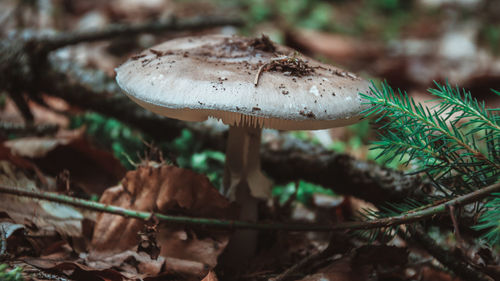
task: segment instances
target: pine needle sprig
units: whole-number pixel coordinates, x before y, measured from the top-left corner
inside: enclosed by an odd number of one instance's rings
[[[493,196],[496,196],[492,200],[484,205],[487,209],[479,219],[479,224],[473,227],[478,230],[486,230],[485,235],[484,233],[483,238],[493,245],[500,245],[500,193],[494,193]]]
[[[376,114],[380,115],[375,121],[389,120],[382,126],[381,141],[375,143],[375,148],[381,150],[384,155],[393,155],[387,160],[402,159],[408,156],[403,164],[416,166],[422,168],[438,182],[449,180],[457,181],[466,187],[461,193],[468,191],[475,187],[485,186],[496,181],[500,167],[497,150],[500,145],[499,140],[500,131],[498,130],[500,119],[481,103],[471,97],[469,92],[461,94],[459,90],[452,89],[449,85],[443,87],[438,84],[438,89],[430,92],[440,98],[442,102],[432,109],[416,102],[403,91],[394,92],[387,83],[383,83],[380,89],[372,86],[372,95],[360,94],[373,106],[365,111],[365,116]],[[464,107],[472,107],[465,110],[460,109]],[[492,134],[485,131],[496,131]]]
[[[429,178],[437,190],[424,202],[409,200],[399,204],[388,204],[377,211],[365,211],[362,216],[364,220],[385,218],[408,214],[430,208],[437,203],[448,202],[459,196],[498,182],[500,174],[500,118],[498,114],[499,109],[488,109],[485,104],[472,97],[470,92],[451,87],[448,83],[441,85],[436,82],[436,88],[428,91],[437,98],[438,104],[431,108],[416,102],[400,89],[396,93],[385,81],[379,88],[372,84],[370,95],[359,93],[372,106],[364,112],[365,117],[376,115],[375,123],[382,123],[379,129],[380,141],[375,142],[374,149],[378,149],[388,162],[397,160],[415,173],[421,173]],[[500,198],[495,198],[485,205],[478,229],[489,229],[484,237],[491,243],[500,243]],[[397,229],[388,228],[367,233],[370,238],[385,236],[396,233]],[[493,91],[497,96],[500,92]]]
[[[477,99],[473,98],[470,92],[465,91],[465,89],[460,90],[458,87],[452,88],[450,84],[440,85],[439,83],[435,82],[437,89],[429,89],[430,93],[443,100],[440,105],[441,113],[448,109],[453,113],[461,112],[461,118],[474,118],[469,120],[469,124],[476,123],[480,123],[486,127],[479,127],[475,130],[479,130],[488,128],[492,130],[491,134],[498,136],[500,133],[500,115],[493,114],[500,109],[487,109],[484,101],[480,102]],[[500,95],[500,92],[493,90],[496,94]],[[475,133],[474,129],[471,133]]]

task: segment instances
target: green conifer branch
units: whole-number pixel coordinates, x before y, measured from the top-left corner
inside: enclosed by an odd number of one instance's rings
[[[407,121],[410,125],[415,123],[427,126],[427,128],[422,128],[424,134],[434,132],[440,133],[456,143],[458,149],[462,148],[469,152],[471,156],[484,161],[500,170],[500,164],[492,161],[485,155],[475,148],[467,143],[467,137],[463,135],[461,131],[454,127],[450,130],[448,126],[447,120],[440,117],[438,112],[432,113],[429,108],[424,108],[421,104],[417,104],[405,93],[399,91],[399,95],[395,95],[390,87],[384,83],[381,91],[375,88],[373,92],[375,97],[368,95],[362,95],[376,108],[382,107],[387,113],[383,117],[396,117],[400,118],[404,116],[412,121]],[[368,112],[367,116],[371,114],[375,109]],[[410,129],[402,127],[407,131]],[[448,117],[452,117],[450,113]]]
[[[425,210],[444,199],[449,200],[460,194],[465,194],[498,181],[500,173],[500,118],[497,113],[500,109],[486,109],[485,102],[479,102],[464,90],[454,89],[448,84],[442,86],[436,83],[437,88],[428,91],[439,98],[439,103],[432,110],[416,102],[405,93],[399,90],[396,94],[387,83],[383,83],[380,89],[375,86],[372,87],[372,95],[360,94],[373,106],[365,111],[366,116],[379,115],[375,122],[383,122],[381,136],[382,140],[375,143],[377,149],[381,150],[383,155],[392,154],[390,160],[409,156],[403,164],[410,165],[412,170],[423,171],[435,184],[438,192],[432,194],[427,202],[408,201],[402,204],[389,204],[380,211],[365,212],[365,217],[378,219],[400,215],[407,215]],[[480,223],[476,228],[490,230],[484,237],[492,243],[500,243],[500,200],[494,200],[482,207],[486,210],[482,215]]]
[[[440,85],[439,83],[435,83],[437,89],[429,89],[430,93],[442,99],[445,105],[441,108],[446,109],[460,110],[465,114],[461,117],[473,117],[477,118],[474,122],[480,121],[496,132],[494,134],[500,133],[500,117],[490,113],[498,110],[496,109],[486,109],[485,102],[478,102],[477,99],[472,98],[471,93],[464,90],[462,90],[463,96],[458,88],[453,89],[449,83],[445,85]]]
[[[479,220],[479,224],[474,227],[474,229],[481,230],[488,230],[483,236],[484,239],[495,245],[500,245],[500,193],[495,193],[491,195],[494,196],[492,200],[485,205],[488,210],[483,213]]]

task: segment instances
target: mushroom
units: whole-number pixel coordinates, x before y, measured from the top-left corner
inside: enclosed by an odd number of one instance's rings
[[[257,217],[257,204],[259,199],[269,198],[271,183],[261,172],[259,151],[262,128],[272,128],[280,130],[314,130],[348,125],[358,121],[360,112],[366,108],[358,93],[369,93],[369,83],[353,74],[332,66],[303,57],[290,48],[272,43],[267,37],[252,39],[233,36],[209,35],[198,37],[189,37],[171,40],[150,48],[133,57],[116,69],[116,79],[119,85],[131,99],[146,109],[161,115],[187,121],[203,121],[212,116],[230,126],[227,144],[224,178],[224,190],[229,198],[239,203],[242,208],[240,219],[255,221]],[[251,231],[242,231],[239,235],[248,251],[255,249],[256,235]]]

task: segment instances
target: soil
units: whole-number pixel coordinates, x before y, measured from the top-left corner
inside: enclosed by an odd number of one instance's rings
[[[266,52],[274,53],[276,52],[276,48],[272,41],[269,38],[269,37],[263,34],[260,38],[256,38],[250,41],[250,46],[257,50],[260,50]]]

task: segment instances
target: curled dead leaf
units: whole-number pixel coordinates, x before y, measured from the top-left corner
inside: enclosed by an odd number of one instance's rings
[[[143,166],[134,171],[128,172],[121,185],[110,188],[104,192],[100,202],[106,204],[114,205],[134,210],[201,217],[226,218],[234,218],[233,205],[216,190],[205,176],[174,166],[162,165],[158,167]],[[211,268],[216,267],[218,254],[222,253],[228,242],[229,236],[228,231],[209,231],[203,228],[191,229],[179,226],[160,224],[156,235],[157,243],[161,248],[160,256],[165,258],[166,270],[204,277]],[[129,250],[136,251],[140,240],[139,232],[144,232],[145,223],[136,219],[131,219],[109,214],[99,214],[91,245],[90,260],[95,260]]]

